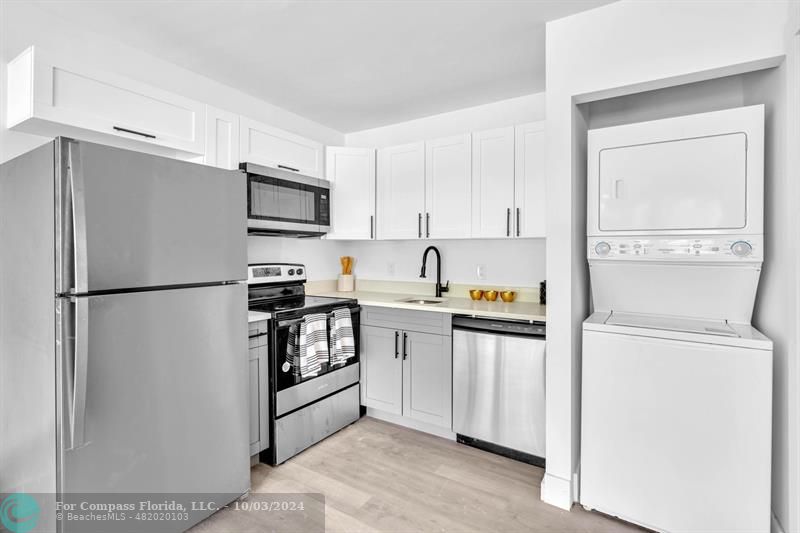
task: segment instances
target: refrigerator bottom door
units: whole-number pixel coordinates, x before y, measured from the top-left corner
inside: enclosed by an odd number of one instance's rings
[[[60,467],[63,493],[209,493],[239,495],[249,490],[248,360],[246,285],[238,284],[225,285],[81,297],[70,304],[63,300],[61,305],[71,309],[65,316],[63,344],[75,347],[65,352],[60,390],[63,401],[61,432],[65,446]],[[73,435],[82,426],[82,435]]]

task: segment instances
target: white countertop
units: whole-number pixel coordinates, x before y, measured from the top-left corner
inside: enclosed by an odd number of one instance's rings
[[[265,320],[269,319],[269,315],[266,313],[255,311],[248,311],[248,323]]]
[[[466,298],[444,296],[445,302],[438,304],[417,304],[399,301],[412,298],[423,298],[432,299],[428,296],[388,292],[358,291],[351,292],[324,291],[312,293],[313,295],[346,298],[356,298],[360,305],[447,313],[488,317],[540,321],[546,321],[546,306],[531,302],[520,302],[504,303],[499,299],[493,303],[484,300],[476,301]]]

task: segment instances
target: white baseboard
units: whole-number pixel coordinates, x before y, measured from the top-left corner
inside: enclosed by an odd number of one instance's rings
[[[366,415],[374,418],[427,433],[451,440],[456,440],[456,434],[448,429],[419,421],[391,413],[368,407]]]
[[[782,527],[774,513],[771,513],[771,533],[785,533]]]
[[[571,480],[560,478],[546,472],[541,484],[541,498],[544,502],[565,510],[570,510],[573,502],[572,491],[573,493]]]

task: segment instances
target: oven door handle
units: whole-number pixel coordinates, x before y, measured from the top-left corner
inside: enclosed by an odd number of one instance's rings
[[[293,319],[288,320],[278,321],[277,326],[279,328],[283,328],[298,324],[304,321],[303,317],[299,318]],[[351,317],[352,316],[361,312],[361,306],[354,307],[350,308]],[[333,313],[327,313],[327,317],[330,318],[333,316]]]

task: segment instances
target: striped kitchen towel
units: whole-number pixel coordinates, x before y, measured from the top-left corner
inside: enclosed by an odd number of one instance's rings
[[[328,349],[327,328],[327,315],[318,313],[306,315],[300,326],[299,345],[299,361],[295,373],[303,377],[318,375],[321,368],[321,363],[329,361],[330,357]]]
[[[295,374],[299,374],[299,346],[300,323],[296,324],[292,324],[289,328],[285,356],[285,360],[281,368],[283,372],[287,372],[291,371]]]
[[[344,364],[349,359],[355,356],[355,342],[351,314],[349,308],[345,308],[334,309],[331,321],[331,336],[330,343],[331,365]]]

